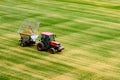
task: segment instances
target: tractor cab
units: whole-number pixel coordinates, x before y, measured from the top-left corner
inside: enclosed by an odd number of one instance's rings
[[[54,33],[46,32],[42,32],[41,35],[41,42],[43,42],[46,49],[48,49],[52,46],[54,46],[59,45],[59,43],[55,41],[55,37]]]
[[[42,32],[41,36],[41,40],[45,39],[51,41],[55,41],[55,35],[53,33],[47,32]]]

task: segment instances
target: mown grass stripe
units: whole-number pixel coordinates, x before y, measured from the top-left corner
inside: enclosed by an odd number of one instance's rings
[[[9,70],[10,71],[10,73],[2,72],[12,76],[11,75],[14,76],[14,75],[19,76],[20,78],[25,79],[27,78],[27,79],[37,79],[37,80],[43,80],[39,75],[33,74],[32,73],[25,72],[18,69],[16,68],[12,68],[8,66],[4,66],[4,68],[2,67],[0,65],[1,69],[3,69],[3,70]],[[12,73],[10,74],[10,73]],[[21,76],[20,76],[21,75]],[[31,77],[32,76],[32,77]]]
[[[1,23],[0,30],[1,35],[0,40],[1,41],[0,48],[0,57],[1,67],[4,71],[1,72],[2,75],[9,78],[14,79],[16,75],[17,76],[23,80],[27,78],[35,80],[44,79],[56,80],[59,79],[65,79],[62,77],[66,77],[66,78],[75,80],[84,79],[89,80],[87,79],[104,80],[119,80],[119,74],[120,70],[119,59],[120,58],[119,51],[120,53],[119,46],[119,40],[120,42],[119,35],[120,28],[119,21],[119,6],[116,6],[120,3],[116,4],[115,3],[119,1],[100,1],[96,0],[91,2],[82,0],[83,1],[74,1],[75,3],[74,4],[72,0],[64,0],[60,1],[54,0],[48,1],[50,0],[45,0],[38,1],[40,0],[36,0],[33,2],[31,2],[27,0],[17,1],[18,0],[9,1],[5,0],[5,1],[1,0],[0,3],[1,10],[0,13],[1,17],[0,18],[0,25]],[[64,47],[65,45],[65,50],[60,54],[56,54],[52,55],[46,52],[41,52],[37,51],[35,46],[21,48],[18,43],[19,35],[15,34],[14,34],[17,30],[19,25],[22,20],[27,19],[25,18],[31,19],[33,18],[41,21],[40,31],[49,31],[54,32],[57,36],[56,40],[61,42]],[[19,72],[18,75],[14,73]],[[14,7],[10,6],[14,5]],[[12,75],[12,71],[14,71],[13,73]],[[105,4],[107,5],[102,5]]]
[[[110,19],[105,18],[108,20]]]
[[[26,55],[25,57],[24,56],[21,56],[21,57],[24,57],[24,60],[26,58],[27,59]],[[37,63],[42,65],[45,65],[45,64]],[[18,52],[17,52],[17,56],[18,56]],[[21,59],[19,58],[18,59],[20,59],[21,62]],[[12,55],[14,57],[13,54]],[[28,62],[29,60],[27,60]],[[30,64],[28,64],[29,66]],[[49,70],[46,68],[47,70]],[[61,70],[59,70],[61,72]],[[53,72],[52,70],[51,72]],[[14,51],[15,52],[15,50]],[[15,55],[15,53],[14,54]],[[12,51],[11,52],[12,52]],[[3,56],[2,56],[3,57]],[[30,59],[30,58],[29,58]],[[23,59],[22,59],[23,60]],[[13,61],[14,62],[14,61]],[[17,62],[18,63],[18,62]],[[23,63],[24,63],[24,62]],[[36,67],[37,67],[37,66]],[[51,66],[52,67],[52,66]],[[45,68],[45,67],[44,68]]]

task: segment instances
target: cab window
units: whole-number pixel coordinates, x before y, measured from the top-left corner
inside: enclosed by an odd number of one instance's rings
[[[49,36],[50,40],[53,41],[54,41],[54,36]]]

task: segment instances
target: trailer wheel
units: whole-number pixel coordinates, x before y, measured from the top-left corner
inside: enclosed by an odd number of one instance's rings
[[[37,48],[39,52],[40,51],[44,50],[44,44],[41,42],[37,44]]]
[[[53,54],[55,53],[55,49],[54,48],[50,48],[49,51],[52,55]]]
[[[22,47],[25,47],[25,43],[20,43],[21,48]]]

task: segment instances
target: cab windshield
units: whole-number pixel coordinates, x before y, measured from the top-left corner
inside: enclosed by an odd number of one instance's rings
[[[50,36],[49,35],[50,40],[52,41],[56,40],[54,38],[54,35]]]

